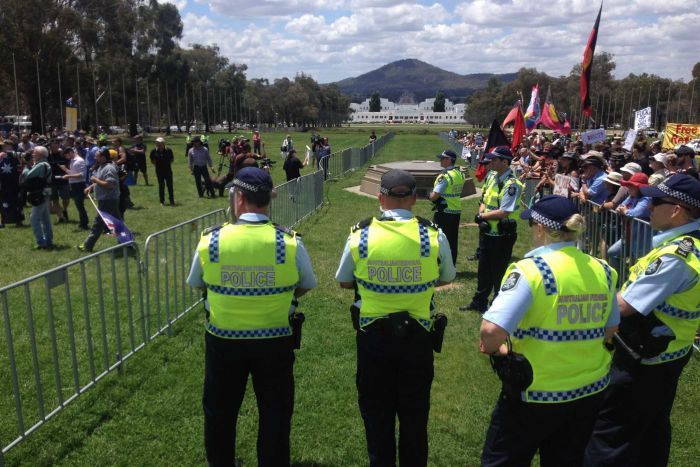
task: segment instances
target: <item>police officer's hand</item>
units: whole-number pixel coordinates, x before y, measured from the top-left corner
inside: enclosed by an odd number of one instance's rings
[[[484,220],[481,215],[481,213],[477,213],[474,218],[474,223],[479,224],[484,221]]]

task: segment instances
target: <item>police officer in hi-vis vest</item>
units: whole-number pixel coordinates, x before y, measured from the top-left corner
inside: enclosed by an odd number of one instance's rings
[[[502,381],[502,389],[491,420],[482,454],[482,466],[529,466],[534,455],[539,449],[541,466],[580,466],[609,379],[612,339],[620,318],[615,297],[617,273],[606,263],[580,251],[575,243],[584,226],[584,221],[571,201],[561,196],[551,195],[545,197],[520,216],[530,222],[534,249],[527,253],[524,259],[512,264],[502,282],[501,291],[482,318],[480,351],[491,356],[492,365]]]
[[[615,343],[617,348],[612,362],[611,382],[586,452],[585,464],[591,466],[667,466],[671,440],[670,415],[679,378],[693,351],[692,344],[700,322],[700,196],[700,181],[685,174],[675,174],[657,186],[642,187],[642,195],[652,197],[651,226],[658,234],[653,237],[653,250],[631,267],[630,275],[617,297],[622,319]]]
[[[453,262],[456,266],[458,247],[459,224],[461,213],[461,194],[465,178],[459,167],[455,166],[457,156],[453,151],[447,150],[436,156],[440,161],[443,171],[435,180],[433,191],[429,194],[429,200],[435,204],[433,221],[443,232],[449,243],[452,255]]]
[[[236,422],[248,379],[251,374],[259,412],[259,424],[257,453],[259,466],[288,466],[290,462],[290,427],[294,401],[293,348],[298,348],[303,315],[295,311],[296,299],[317,285],[307,251],[295,231],[270,223],[269,206],[273,192],[273,182],[268,173],[258,168],[244,168],[237,173],[229,195],[231,207],[237,219],[236,223],[215,227],[204,232],[197,248],[188,279],[188,285],[206,290],[209,307],[205,336],[205,374],[203,394],[206,456],[210,466],[234,466],[236,439]]]
[[[433,377],[433,351],[440,351],[446,323],[445,315],[431,312],[434,287],[452,282],[456,274],[447,240],[441,231],[428,220],[414,217],[411,210],[416,201],[416,182],[412,175],[402,170],[391,170],[382,176],[378,198],[383,212],[380,218],[369,218],[353,227],[335,275],[342,288],[355,289],[356,295],[351,311],[353,325],[357,331],[357,370],[356,379],[359,406],[365,427],[370,467],[396,466],[396,419],[399,419],[399,462],[401,466],[427,466],[428,448],[427,426],[430,402],[430,390]]]
[[[518,209],[523,190],[523,184],[519,181],[510,168],[512,153],[508,147],[498,147],[491,153],[486,154],[480,163],[488,165],[487,169],[494,172],[483,186],[482,204],[474,220],[483,236],[480,240],[480,247],[477,282],[477,289],[470,304],[460,307],[460,310],[474,310],[482,313],[488,309],[488,298],[492,291],[497,295],[502,278],[510,260],[513,247],[517,238],[517,222],[512,216]]]

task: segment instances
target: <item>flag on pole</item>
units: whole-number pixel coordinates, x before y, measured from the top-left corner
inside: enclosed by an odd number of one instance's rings
[[[492,151],[496,148],[502,146],[510,147],[510,143],[501,128],[497,120],[493,120],[488,136],[487,142],[484,149],[484,152],[481,156],[479,162],[483,161],[484,155]],[[484,164],[478,164],[475,174],[476,178],[481,182],[486,177],[487,171]]]
[[[561,114],[557,112],[554,105],[551,101],[551,88],[548,89],[546,100],[542,110],[541,118],[539,122],[548,128],[563,134],[568,135],[571,131],[569,122],[566,118],[566,114]]]
[[[528,132],[532,131],[536,126],[540,117],[539,85],[536,85],[532,88],[530,101],[527,109],[524,115],[525,120],[525,124]]]
[[[521,106],[521,102],[518,100],[508,114],[504,120],[501,126],[506,127],[508,123],[509,123],[515,120],[518,112],[520,111]],[[522,118],[522,112],[520,112],[521,116]]]
[[[592,62],[596,45],[602,9],[602,2],[593,28],[589,37],[587,45],[584,54],[581,73],[580,84],[580,93],[583,116],[590,117],[592,113],[590,94],[590,86]]]
[[[97,212],[109,230],[111,235],[115,236],[119,244],[130,242],[134,240],[134,235],[127,227],[123,221],[99,209],[91,196],[88,196]]]
[[[516,110],[516,114],[513,134],[511,146],[511,149],[514,154],[523,137],[526,133],[525,121],[519,104]]]

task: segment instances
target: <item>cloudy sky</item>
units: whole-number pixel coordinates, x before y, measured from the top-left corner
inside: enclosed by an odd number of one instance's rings
[[[233,62],[248,64],[248,77],[273,79],[305,72],[323,83],[359,75],[396,60],[407,58],[416,58],[456,73],[513,72],[524,66],[534,67],[553,76],[566,75],[581,58],[599,6],[596,0],[501,0],[447,1],[351,0],[169,0],[179,8],[184,24],[182,46],[198,43],[219,46],[223,54]],[[614,53],[617,66],[616,75],[619,79],[631,73],[653,73],[676,79],[690,80],[693,65],[700,60],[700,40],[697,32],[700,25],[700,0],[607,0],[604,5],[597,50]]]

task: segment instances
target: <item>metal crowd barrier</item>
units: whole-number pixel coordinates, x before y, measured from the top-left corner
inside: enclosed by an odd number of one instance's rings
[[[45,423],[109,373],[119,369],[124,361],[143,347],[148,340],[143,285],[138,250],[132,242],[109,248],[1,288],[0,299],[3,331],[0,346],[7,352],[0,352],[0,461],[2,466],[4,454]]]
[[[202,299],[197,292],[186,284],[194,253],[203,230],[209,227],[221,224],[228,220],[225,209],[220,209],[167,228],[149,235],[145,242],[142,265],[145,285],[145,302],[148,312],[146,316],[145,328],[150,340],[165,332],[170,335],[172,331],[172,324],[196,306]]]
[[[110,372],[120,369],[123,362],[153,339],[164,333],[171,335],[173,324],[203,300],[186,282],[196,246],[203,230],[226,221],[226,210],[220,209],[148,235],[141,258],[135,243],[117,245],[7,286],[0,288],[0,329],[0,350],[0,381],[0,466],[4,465],[4,454],[45,423]],[[291,227],[312,213],[323,203],[324,171],[319,170],[276,187],[278,195],[271,205],[271,216],[276,222]],[[390,132],[366,147],[345,149],[329,157],[329,175],[337,178],[369,161],[394,135]]]
[[[622,286],[629,276],[629,269],[637,260],[649,252],[652,246],[653,231],[649,222],[640,219],[627,217],[609,209],[605,209],[600,205],[589,201],[585,203],[579,203],[579,209],[585,220],[585,231],[579,242],[580,249],[594,256],[607,260],[618,272],[618,285]]]

